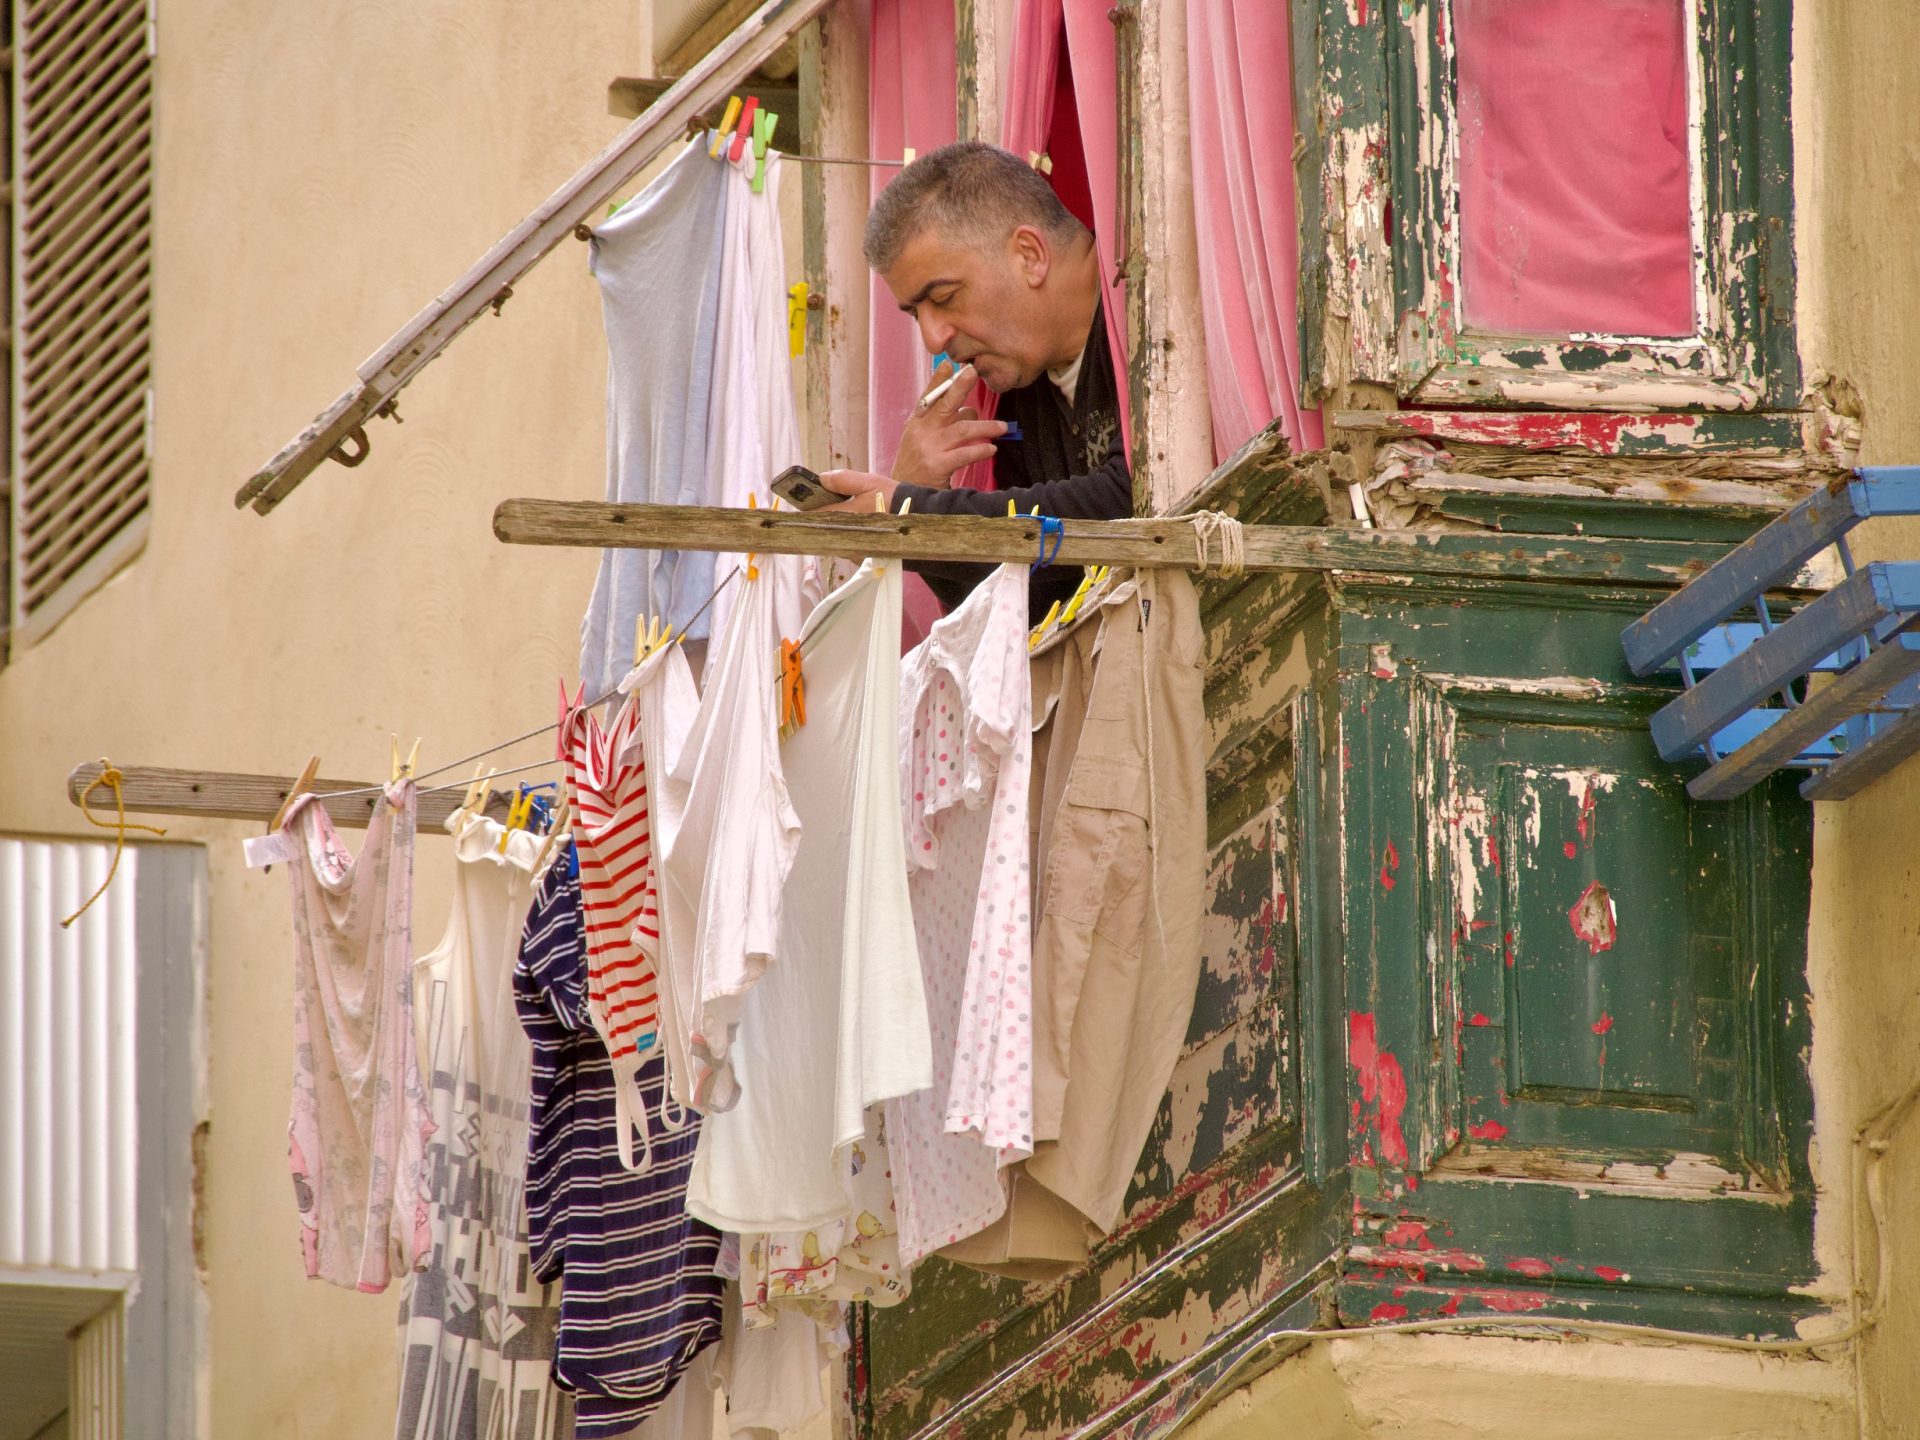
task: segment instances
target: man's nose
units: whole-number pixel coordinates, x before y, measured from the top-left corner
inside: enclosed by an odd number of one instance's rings
[[[957,333],[955,327],[939,318],[922,315],[916,317],[923,343],[930,356],[947,350],[952,339]]]

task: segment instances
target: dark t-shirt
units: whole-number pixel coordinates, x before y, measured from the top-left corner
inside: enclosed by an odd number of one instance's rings
[[[1132,515],[1132,483],[1120,426],[1116,379],[1101,309],[1096,307],[1071,407],[1048,376],[1001,396],[996,418],[1018,424],[1024,439],[997,445],[993,490],[939,489],[902,483],[895,487],[894,509],[910,498],[914,513],[1005,515],[1009,499],[1024,516],[1037,505],[1041,514],[1076,519],[1121,519]],[[993,566],[958,562],[908,561],[908,568],[921,574],[942,605],[952,611]],[[1065,601],[1079,585],[1083,572],[1078,566],[1056,565],[1035,572],[1029,587],[1030,616],[1037,623],[1054,600]]]

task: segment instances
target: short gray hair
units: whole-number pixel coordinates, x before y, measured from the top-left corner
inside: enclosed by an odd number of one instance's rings
[[[891,269],[909,243],[927,229],[984,246],[996,244],[1022,225],[1031,225],[1060,241],[1086,230],[1061,202],[1045,177],[1011,151],[971,140],[937,148],[911,162],[881,193],[868,216],[863,247],[867,262],[878,273]]]

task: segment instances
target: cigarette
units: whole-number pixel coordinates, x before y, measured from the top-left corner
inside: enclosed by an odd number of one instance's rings
[[[950,389],[959,378],[965,366],[957,366],[950,376],[922,398],[918,408],[923,412],[928,409]]]

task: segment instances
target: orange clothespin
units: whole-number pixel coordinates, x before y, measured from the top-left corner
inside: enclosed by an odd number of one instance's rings
[[[780,732],[784,738],[806,724],[805,685],[800,645],[798,641],[783,638],[781,644]]]
[[[720,125],[716,130],[709,151],[710,157],[718,159],[727,145],[742,105],[741,99],[737,94],[730,97]]]
[[[729,162],[737,163],[741,160],[746,146],[751,143],[753,130],[753,120],[759,104],[758,96],[749,96],[745,101],[738,120],[738,124],[728,152]]]
[[[790,357],[799,357],[805,353],[808,301],[811,287],[803,280],[790,287],[788,308],[789,342]]]
[[[749,580],[757,580],[759,576],[759,571],[755,561],[756,552],[747,552],[745,560],[745,577]],[[747,498],[747,508],[751,510],[758,510],[757,494],[750,492]]]
[[[309,758],[302,770],[291,786],[269,825],[268,832],[278,831],[297,798],[312,789],[321,757],[314,755]]]
[[[564,678],[559,683],[559,700],[557,722],[556,759],[564,761],[567,757],[567,723],[572,713],[579,708],[584,699],[585,681],[581,680],[577,693],[570,700]]]

